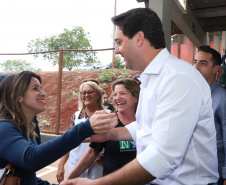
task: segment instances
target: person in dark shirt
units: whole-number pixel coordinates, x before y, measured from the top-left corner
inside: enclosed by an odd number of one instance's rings
[[[67,179],[78,177],[81,173],[89,167],[98,156],[103,148],[104,150],[103,171],[103,175],[106,175],[117,170],[132,160],[136,157],[136,147],[133,141],[107,141],[102,143],[91,143],[89,148],[80,160],[72,171],[68,176]],[[131,79],[120,79],[115,81],[112,85],[113,99],[116,105],[117,109],[118,125],[115,127],[123,127],[127,125],[136,120],[135,115],[138,102],[140,89],[139,84],[135,80]]]

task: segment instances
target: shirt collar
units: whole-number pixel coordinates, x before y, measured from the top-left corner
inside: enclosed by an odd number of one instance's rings
[[[211,93],[211,95],[216,88],[217,88],[218,84],[215,79],[210,85]]]
[[[165,48],[161,50],[158,54],[150,63],[145,69],[143,73],[142,73],[140,77],[140,82],[141,80],[142,84],[146,84],[148,78],[149,78],[147,74],[159,74],[159,72],[161,69],[163,65],[166,61],[166,60],[170,55],[170,54],[166,48]]]

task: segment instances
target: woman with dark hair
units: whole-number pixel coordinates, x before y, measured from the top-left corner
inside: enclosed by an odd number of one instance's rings
[[[103,91],[103,100],[106,102],[110,101],[109,100],[109,96],[107,92],[105,91]]]
[[[132,160],[136,157],[136,147],[133,141],[107,141],[102,143],[91,143],[89,148],[86,152],[82,157],[73,170],[67,178],[70,179],[77,177],[90,166],[97,157],[102,150],[104,149],[103,171],[103,175],[106,175],[117,170]],[[135,115],[139,97],[140,88],[136,81],[132,79],[119,79],[112,84],[112,91],[113,101],[115,102],[117,109],[118,125],[115,127],[123,127],[127,125],[136,120]]]
[[[107,133],[109,129],[115,125],[115,118],[114,114],[109,114],[98,112],[85,121],[78,124],[69,131],[53,140],[39,145],[34,140],[36,136],[35,131],[35,124],[32,122],[35,115],[46,110],[45,102],[46,94],[42,89],[40,76],[30,71],[24,71],[20,73],[6,78],[2,81],[0,91],[0,141],[1,145],[0,150],[0,168],[4,168],[9,163],[13,165],[15,169],[13,175],[20,178],[20,185],[37,185],[37,181],[35,172],[37,171],[58,159],[72,149],[78,146],[81,142],[95,133],[100,134]]]

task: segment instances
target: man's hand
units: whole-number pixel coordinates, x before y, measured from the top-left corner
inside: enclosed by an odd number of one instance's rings
[[[86,178],[77,178],[75,179],[67,180],[60,183],[60,185],[94,185],[94,181]]]
[[[89,138],[82,142],[104,142],[109,140],[118,141],[122,140],[123,141],[132,141],[132,137],[129,132],[125,127],[116,127],[118,128],[114,128],[110,130],[105,134],[99,135],[93,135]]]
[[[101,111],[97,111],[91,116],[89,121],[90,121],[91,126],[95,134],[108,134],[109,130],[110,130],[116,126],[117,124],[117,118],[115,114],[116,113],[112,113],[108,114],[103,110]]]
[[[108,184],[115,185],[143,185],[154,180],[155,178],[147,171],[141,166],[137,159],[135,159],[130,162],[118,170],[110,174],[94,180],[92,180],[85,178],[77,178],[69,180],[66,180],[60,183],[60,185],[110,185]]]

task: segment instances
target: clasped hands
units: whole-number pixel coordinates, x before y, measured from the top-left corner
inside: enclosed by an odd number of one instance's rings
[[[107,113],[103,110],[101,111],[97,111],[91,116],[89,121],[90,121],[91,126],[93,130],[96,135],[101,135],[107,138],[107,137],[112,129],[117,125],[117,118],[115,114],[116,113]],[[101,141],[103,141],[102,137],[100,140]]]

